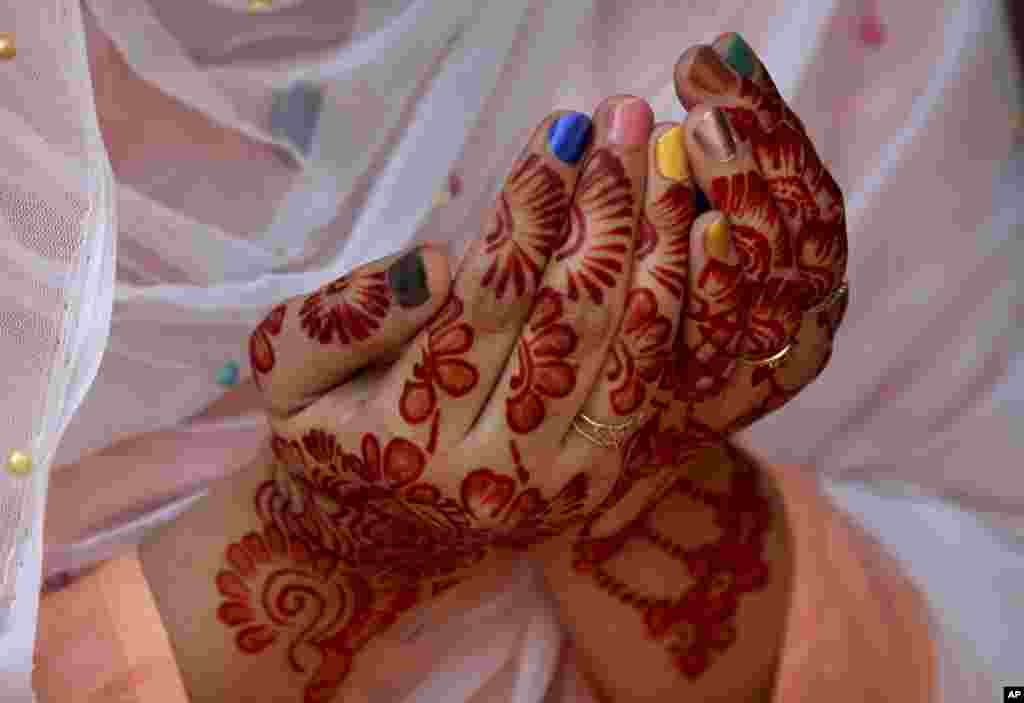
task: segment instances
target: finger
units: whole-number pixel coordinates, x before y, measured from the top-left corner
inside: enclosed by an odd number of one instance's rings
[[[696,201],[695,186],[687,161],[682,126],[675,122],[658,125],[649,141],[647,186],[637,232],[631,286],[626,300],[624,318],[607,358],[602,374],[583,410],[591,418],[609,418],[610,423],[617,423],[636,414],[647,415],[651,410],[650,404],[674,367],[672,343],[677,333],[687,290],[690,228],[695,218]]]
[[[394,429],[406,433],[416,427],[428,450],[462,440],[487,400],[510,355],[534,301],[548,261],[564,239],[571,200],[591,131],[591,119],[583,114],[563,111],[550,115],[538,126],[510,173],[486,221],[481,237],[473,243],[460,265],[448,303],[435,320],[419,336],[395,366],[375,403],[381,403],[404,427]]]
[[[613,336],[620,323],[631,274],[634,236],[641,207],[647,169],[647,147],[654,116],[647,102],[630,96],[619,96],[604,102],[595,115],[595,143],[587,159],[573,201],[569,235],[545,272],[537,302],[517,344],[516,353],[472,433],[478,438],[508,436],[524,447],[562,442],[572,421],[591,391]]]
[[[734,133],[724,113],[714,103],[701,105],[691,111],[686,120],[687,151],[694,174],[715,208],[729,217],[734,244],[740,255],[749,289],[750,320],[741,342],[740,351],[757,356],[777,352],[794,337],[801,320],[795,264],[790,234],[766,182],[753,158],[751,142]]]
[[[793,234],[799,279],[793,282],[800,289],[801,307],[808,309],[828,297],[844,280],[848,257],[848,244],[842,193],[818,155],[801,121],[781,97],[757,56],[737,34],[727,34],[716,40],[715,50],[698,46],[686,52],[677,64],[675,76],[677,93],[687,108],[719,98],[726,100],[720,104],[737,134],[753,143],[753,156],[777,203],[788,228]],[[742,76],[720,60],[723,55],[744,71],[753,65],[753,80]]]
[[[747,327],[748,285],[738,251],[733,242],[728,216],[717,210],[702,214],[693,225],[690,240],[690,260],[689,295],[684,327],[676,344],[680,375],[676,390],[676,399],[700,402],[721,394],[735,371],[741,336]]]
[[[766,67],[746,41],[737,33],[731,32],[722,34],[712,43],[712,47],[719,56],[739,75],[751,80],[756,85],[767,93],[781,100],[782,96]]]
[[[447,256],[440,250],[426,246],[369,263],[307,295],[291,299],[275,307],[249,337],[250,358],[255,380],[271,413],[283,417],[294,414],[368,366],[393,355],[395,350],[405,345],[442,305],[450,289],[450,271]]]

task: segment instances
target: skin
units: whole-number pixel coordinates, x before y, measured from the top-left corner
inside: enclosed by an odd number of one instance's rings
[[[483,597],[491,580],[527,551],[540,557],[564,610],[571,590],[594,589],[619,601],[614,617],[661,653],[647,682],[654,694],[756,692],[772,681],[787,586],[788,553],[780,501],[753,466],[707,454],[727,448],[727,436],[789,400],[824,369],[845,305],[807,313],[843,279],[846,247],[841,194],[821,167],[803,130],[767,83],[735,79],[735,93],[714,96],[733,124],[740,156],[723,165],[702,154],[693,132],[707,107],[692,110],[685,127],[688,175],[676,182],[660,177],[653,157],[656,139],[675,124],[654,126],[645,103],[625,95],[607,100],[595,111],[593,141],[578,164],[563,163],[546,144],[556,112],[540,123],[497,197],[493,213],[450,284],[444,256],[424,251],[431,301],[415,310],[397,306],[383,273],[396,257],[366,265],[306,296],[278,304],[253,333],[249,349],[274,433],[270,452],[142,547],[141,560],[194,700],[218,700],[251,691],[308,701],[361,699],[383,664],[397,667],[394,625],[421,612],[453,612]],[[570,427],[580,411],[604,423],[641,415],[619,451],[596,446]],[[680,595],[628,544],[646,541],[686,566],[693,583]],[[615,142],[612,112],[629,102],[648,114],[642,140]],[[775,351],[793,338],[798,348],[782,369],[741,367],[725,357]],[[615,700],[631,700],[636,671],[611,665],[599,685]],[[732,243],[724,252],[704,239],[716,213],[728,215]],[[604,669],[608,636],[582,630],[587,658]],[[698,183],[717,211],[695,220]],[[707,524],[707,509],[732,526],[716,531]],[[687,101],[686,71],[677,70],[677,88]],[[403,350],[392,365],[380,363],[395,348]],[[663,596],[643,596],[660,580]],[[626,570],[608,571],[622,553]]]

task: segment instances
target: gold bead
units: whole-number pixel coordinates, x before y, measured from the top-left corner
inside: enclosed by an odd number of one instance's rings
[[[6,60],[13,59],[16,55],[16,49],[15,36],[10,33],[0,33],[0,60]]]
[[[271,0],[250,0],[248,10],[251,13],[257,13],[270,11],[272,8]]]
[[[28,475],[32,469],[32,460],[29,455],[21,451],[16,450],[11,452],[8,458],[7,465],[8,471],[16,475]]]

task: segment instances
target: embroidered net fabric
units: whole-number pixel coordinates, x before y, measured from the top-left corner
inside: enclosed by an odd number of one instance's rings
[[[616,3],[521,0],[478,2],[274,0],[272,12],[251,14],[246,0],[82,0],[0,3],[0,31],[13,33],[18,55],[0,64],[3,169],[0,184],[0,359],[4,363],[0,450],[31,456],[30,473],[0,472],[0,699],[29,701],[32,648],[41,577],[43,509],[52,472],[84,472],[83,512],[115,493],[102,472],[119,460],[161,486],[98,521],[92,533],[51,549],[49,571],[75,570],[105,558],[187,507],[211,480],[246,462],[267,430],[258,411],[207,421],[194,417],[224,393],[220,374],[247,376],[247,335],[274,302],[312,289],[363,262],[389,254],[417,239],[451,239],[460,254],[530,129],[553,107],[591,111],[603,96],[626,91],[649,98],[660,120],[682,118],[670,84],[671,66],[681,50],[727,29],[741,32],[755,46],[805,122],[847,196],[851,241],[852,302],[826,379],[751,431],[750,443],[776,461],[812,463],[846,478],[891,478],[1012,516],[1024,503],[1024,482],[1005,466],[1020,442],[1011,437],[1014,330],[1022,329],[1014,271],[1024,216],[1012,197],[1022,178],[1012,170],[1013,116],[1021,107],[1020,81],[998,2],[936,2],[930,15],[911,4],[880,4],[893,40],[880,50],[856,39],[863,2],[688,3],[682,20],[676,7],[619,10]],[[462,193],[441,211],[433,203],[454,166],[462,173]],[[150,433],[156,438],[111,458],[101,453],[117,441]],[[975,125],[971,139],[960,139],[968,105]]]

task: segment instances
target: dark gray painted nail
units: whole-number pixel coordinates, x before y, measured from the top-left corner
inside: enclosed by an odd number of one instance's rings
[[[427,277],[421,254],[422,248],[418,247],[403,256],[392,264],[387,273],[389,285],[395,294],[398,304],[404,308],[411,308],[420,306],[430,298],[430,292],[427,285]]]

